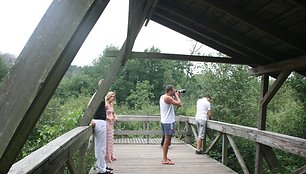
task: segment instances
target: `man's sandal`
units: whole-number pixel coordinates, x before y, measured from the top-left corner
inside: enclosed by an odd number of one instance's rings
[[[176,164],[172,161],[168,159],[169,160],[163,161],[162,160],[162,164],[167,165],[172,165]]]
[[[173,161],[172,160],[168,158],[167,160],[169,161]],[[161,162],[163,162],[162,160]]]

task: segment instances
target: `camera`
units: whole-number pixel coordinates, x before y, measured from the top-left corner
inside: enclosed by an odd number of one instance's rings
[[[186,93],[186,89],[181,89],[179,90],[175,91],[181,93]]]

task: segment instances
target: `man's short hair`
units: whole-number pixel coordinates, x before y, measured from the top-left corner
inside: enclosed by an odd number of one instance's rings
[[[205,94],[204,97],[207,98],[211,99],[211,96],[207,94]]]
[[[174,86],[172,85],[167,85],[165,89],[166,92],[168,92],[174,88]]]

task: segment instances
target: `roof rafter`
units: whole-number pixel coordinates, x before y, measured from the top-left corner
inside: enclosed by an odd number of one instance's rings
[[[159,53],[143,52],[142,52],[133,52],[130,54],[130,58],[137,58],[156,59],[174,60],[187,61],[195,61],[202,62],[221,63],[235,64],[248,65],[254,65],[254,63],[247,59],[243,61],[239,60],[236,60],[232,58],[226,57],[205,56],[186,55],[178,54]],[[104,55],[108,57],[115,57],[120,53],[117,51],[107,51]]]
[[[246,23],[255,28],[264,32],[272,37],[277,39],[292,46],[297,49],[306,53],[306,49],[305,45],[306,45],[305,41],[300,40],[300,39],[293,36],[288,35],[288,33],[283,32],[278,28],[274,27],[273,25],[269,23],[249,15],[249,13],[245,13],[240,10],[237,8],[229,4],[224,4],[225,1],[205,0],[203,0],[215,8],[222,11],[227,14],[239,19],[245,23]]]
[[[184,24],[185,28],[187,26],[195,32],[197,32],[204,36],[209,38],[226,46],[241,54],[241,53],[247,55],[251,57],[256,57],[260,59],[272,62],[274,61],[271,54],[262,50],[266,50],[265,49],[255,44],[248,39],[242,36],[237,32],[230,29],[223,29],[227,27],[219,25],[212,21],[206,20],[204,25],[201,19],[197,18],[192,18],[192,14],[183,12],[179,12],[172,7],[168,7],[162,6],[157,8],[156,13],[160,15],[167,16],[167,18],[171,18],[174,22],[180,21],[179,25]],[[221,38],[213,33],[216,33],[223,36],[225,38]],[[202,32],[206,30],[208,32]],[[235,37],[235,39],[232,38]]]
[[[189,27],[183,26],[170,19],[163,17],[165,16],[156,15],[152,17],[152,20],[158,20],[160,24],[161,24],[176,31],[201,43],[205,43],[204,44],[221,52],[224,54],[226,54],[234,59],[239,59],[243,60],[246,59],[250,59],[250,56],[243,53],[239,53],[235,51],[231,48],[225,45],[215,41],[216,40],[211,40],[211,39],[204,36],[200,33],[195,31]]]

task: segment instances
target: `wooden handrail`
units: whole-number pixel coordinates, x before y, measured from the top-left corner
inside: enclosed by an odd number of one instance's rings
[[[147,130],[115,130],[115,135],[147,135],[160,135],[162,134],[161,129],[155,130],[149,129],[151,128],[147,125],[151,122],[160,122],[160,116],[152,115],[154,116],[146,115],[136,115],[138,116],[132,115],[117,115],[118,119],[117,121],[120,122],[140,121],[143,122],[146,126]],[[178,130],[177,128],[176,133],[176,135],[185,135],[183,136],[191,135],[190,132],[189,132],[185,130]],[[176,118],[176,122],[188,122],[188,117],[182,116],[177,116]]]
[[[231,135],[243,138],[252,141],[266,145],[270,147],[278,149],[287,152],[305,157],[306,157],[306,139],[304,139],[292,136],[277,133],[268,131],[259,130],[255,128],[244,126],[227,123],[215,121],[213,120],[208,120],[207,123],[207,128],[214,130]],[[195,122],[194,118],[190,118],[188,123],[195,124]]]
[[[279,150],[302,156],[302,157],[306,157],[306,139],[290,136],[273,132],[260,130],[250,127],[220,122],[212,120],[207,120],[207,128],[213,130],[217,131],[221,133],[213,142],[205,152],[208,153],[210,150],[218,140],[221,134],[224,136],[222,146],[224,146],[225,141],[229,141],[235,153],[237,159],[244,173],[245,174],[249,174],[249,171],[246,166],[244,161],[237,148],[233,140],[229,135],[237,136],[257,143],[263,145],[265,152],[265,159],[271,169],[277,169],[279,173],[284,173],[283,168],[280,164],[272,149],[273,148],[279,149]],[[194,117],[190,117],[188,122],[192,125],[196,124]],[[226,151],[222,152],[222,159],[226,159],[228,155]],[[224,147],[221,148],[224,149]]]
[[[80,147],[81,147],[87,142],[93,131],[91,126],[82,126],[74,129],[64,134],[37,150],[32,153],[26,157],[19,161],[14,164],[9,171],[9,174],[30,173],[60,173],[60,171],[65,165],[66,161],[70,160],[73,154],[75,154]]]
[[[41,173],[45,172],[54,173],[64,169],[65,164],[69,164],[72,169],[73,165],[71,159],[72,155],[74,154],[86,144],[93,131],[91,126],[80,126],[66,133],[47,144],[16,163],[10,169],[9,173]],[[207,120],[207,128],[213,130],[220,132],[222,134],[231,135],[239,137],[287,152],[306,157],[306,139],[280,134],[273,132],[259,130],[255,128],[216,121],[212,120]],[[129,115],[118,115],[118,122],[139,121],[145,122],[147,125],[151,122],[160,122],[160,116],[151,116],[143,115],[139,116]],[[126,130],[116,131],[118,134],[123,135],[158,135],[162,134],[160,130],[150,130],[149,128],[144,130]],[[190,126],[195,124],[195,120],[194,117],[181,116],[177,116],[176,120],[178,124],[184,123]],[[184,136],[194,136],[191,128],[186,130],[178,130],[177,133]]]

